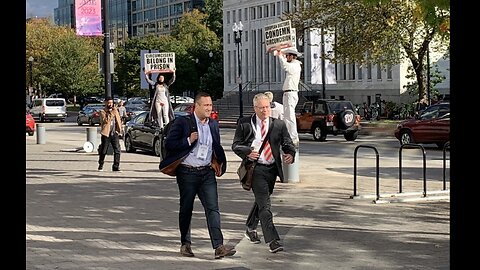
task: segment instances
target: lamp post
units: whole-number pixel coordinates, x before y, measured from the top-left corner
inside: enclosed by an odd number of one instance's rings
[[[323,25],[321,28],[321,60],[322,70],[321,74],[322,80],[322,98],[325,99],[326,97],[326,88],[325,83],[326,85],[325,78],[325,47],[324,32]]]
[[[239,118],[243,118],[243,110],[242,81],[242,71],[241,58],[240,49],[242,38],[243,25],[241,21],[238,22],[240,23],[234,23],[232,29],[234,33],[234,41],[237,47],[237,51],[238,73],[237,82],[239,85],[239,104],[240,114]]]
[[[29,91],[29,96],[33,94],[33,63],[34,59],[31,55],[28,59],[29,65],[29,86],[28,93]]]

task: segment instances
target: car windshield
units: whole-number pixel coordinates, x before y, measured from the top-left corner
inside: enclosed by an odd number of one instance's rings
[[[336,113],[340,112],[346,109],[354,110],[353,109],[352,104],[349,102],[335,101],[337,102],[329,102],[328,105],[330,109],[331,112],[335,114]]]

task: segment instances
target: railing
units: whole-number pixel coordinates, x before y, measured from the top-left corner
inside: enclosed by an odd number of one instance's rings
[[[369,148],[374,150],[376,155],[376,200],[378,200],[380,196],[380,192],[379,188],[380,184],[379,179],[379,155],[378,151],[374,146],[364,145],[360,145],[355,148],[354,153],[354,175],[353,196],[350,197],[352,198],[357,197],[357,156],[359,148]]]

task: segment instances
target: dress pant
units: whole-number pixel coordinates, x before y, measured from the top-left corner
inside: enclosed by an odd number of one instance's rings
[[[286,90],[283,94],[282,100],[284,109],[284,112],[283,119],[286,125],[288,131],[291,137],[294,144],[298,144],[299,138],[297,130],[297,125],[296,120],[295,109],[297,105],[298,101],[298,91],[290,91],[286,92]]]
[[[191,225],[192,213],[194,206],[194,201],[197,194],[204,209],[210,238],[212,246],[215,249],[221,245],[223,245],[223,235],[221,231],[220,213],[219,211],[218,200],[217,183],[214,171],[210,166],[203,169],[188,168],[181,165],[177,167],[176,176],[177,184],[179,188],[180,196],[179,224],[181,236],[181,241],[182,245],[186,243],[191,243]]]
[[[101,143],[99,151],[99,159],[98,163],[103,166],[106,154],[108,149],[108,145],[111,144],[113,149],[114,155],[114,159],[112,167],[113,170],[119,169],[120,161],[120,154],[121,150],[119,140],[119,134],[115,133],[114,134],[109,136],[109,137],[102,135],[101,136]]]
[[[261,224],[263,234],[266,244],[274,240],[281,240],[273,222],[273,215],[270,209],[271,207],[271,203],[270,196],[273,192],[277,175],[277,169],[275,165],[266,166],[257,163],[253,173],[252,190],[254,194],[255,201],[247,219],[246,225],[249,230],[256,230],[259,221]]]

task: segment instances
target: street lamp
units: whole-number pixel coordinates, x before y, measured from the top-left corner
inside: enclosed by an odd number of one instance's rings
[[[241,79],[242,73],[241,57],[240,50],[243,27],[243,25],[241,21],[238,22],[240,23],[234,23],[232,29],[234,33],[234,41],[237,47],[237,52],[238,72],[237,82],[239,85],[239,100],[240,114],[239,118],[243,118],[243,106],[242,85],[242,77]]]
[[[29,96],[32,94],[33,94],[33,63],[34,59],[31,55],[28,59],[29,65],[29,77],[30,75],[29,84],[29,90],[28,88]]]

